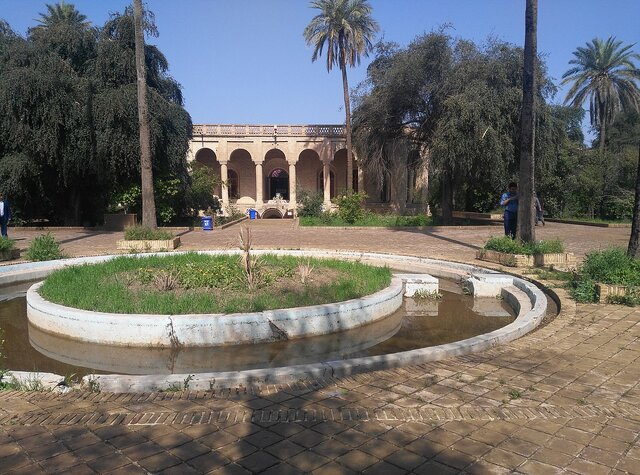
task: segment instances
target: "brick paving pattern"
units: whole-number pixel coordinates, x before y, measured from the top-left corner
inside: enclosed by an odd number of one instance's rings
[[[549,324],[516,341],[484,352],[422,365],[341,378],[272,385],[228,388],[214,391],[190,391],[138,394],[112,394],[75,391],[66,394],[8,391],[0,392],[0,473],[182,473],[351,474],[519,473],[640,474],[640,309],[609,305],[574,305],[561,294],[564,311]],[[352,249],[434,257],[473,262],[474,252],[489,236],[501,233],[498,227],[442,228],[428,231],[356,230],[331,231],[296,228],[291,222],[253,222],[255,247]],[[561,237],[569,249],[581,258],[585,252],[610,244],[625,245],[630,230],[598,228],[551,223],[538,231],[538,238]],[[62,230],[54,232],[68,255],[113,254],[119,233]],[[182,235],[183,249],[235,248],[238,228],[218,232],[188,231]],[[38,233],[9,229],[21,249]]]

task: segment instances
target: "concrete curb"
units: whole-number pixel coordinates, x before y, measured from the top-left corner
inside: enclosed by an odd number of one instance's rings
[[[329,304],[290,308],[242,314],[200,314],[178,315],[134,314],[127,315],[84,310],[63,306],[46,300],[37,292],[42,282],[32,285],[27,292],[27,314],[30,324],[43,331],[79,341],[113,346],[181,348],[258,343],[329,334],[359,327],[382,319],[394,312],[401,306],[404,288],[402,278],[393,278],[390,286],[373,294],[360,298]]]
[[[516,320],[503,328],[489,333],[453,343],[392,354],[346,360],[321,362],[314,364],[231,372],[137,376],[123,375],[87,375],[82,382],[109,392],[137,392],[186,386],[190,389],[203,390],[240,384],[288,382],[300,379],[347,376],[368,371],[397,368],[402,366],[419,364],[485,350],[516,339],[534,329],[543,319],[546,307],[546,295],[532,283],[514,276],[512,282],[500,291],[517,312]],[[473,265],[427,258],[368,252],[331,252],[324,250],[285,251],[281,250],[260,250],[253,253],[265,253],[330,257],[375,261],[412,267],[413,271],[419,270],[437,277],[458,278],[487,274],[502,275],[495,271]],[[0,269],[0,284],[30,280],[38,277],[30,277],[15,281],[19,266],[28,266],[25,270],[28,274],[48,274],[56,268],[87,262],[97,262],[118,256],[99,256],[95,257],[73,259],[74,263],[50,261],[46,263],[18,264]],[[237,251],[200,251],[210,253],[234,253]],[[2,272],[12,266],[11,272]],[[15,279],[7,283],[6,277]]]

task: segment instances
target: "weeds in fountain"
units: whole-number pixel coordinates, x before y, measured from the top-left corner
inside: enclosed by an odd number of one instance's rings
[[[441,300],[443,296],[440,292],[436,291],[431,291],[424,289],[419,289],[414,292],[413,299],[420,301],[426,301]]]
[[[190,382],[194,379],[195,375],[190,374],[183,380],[182,384],[178,383],[174,383],[169,386],[165,389],[161,389],[160,392],[177,392],[189,390]]]
[[[154,277],[154,283],[157,289],[162,292],[174,290],[178,285],[178,278],[172,272],[168,271],[158,271]]]
[[[36,392],[43,392],[48,391],[36,374],[31,374],[23,380],[20,380],[11,374],[9,381],[5,380],[5,376],[10,373],[3,371],[0,374],[0,389],[7,390],[27,391]]]
[[[252,246],[252,234],[251,229],[247,226],[242,226],[239,235],[240,249],[242,250],[242,254],[240,260],[242,270],[249,290],[255,290],[261,283],[262,279],[263,261],[258,257],[252,257],[250,253]]]
[[[307,281],[310,277],[314,267],[311,263],[310,258],[305,261],[298,264],[297,269],[298,275],[300,276],[300,280],[303,285],[307,283]]]
[[[89,375],[83,379],[81,383],[81,387],[86,387],[87,390],[92,393],[101,393],[101,386],[99,382],[99,376],[93,375]]]

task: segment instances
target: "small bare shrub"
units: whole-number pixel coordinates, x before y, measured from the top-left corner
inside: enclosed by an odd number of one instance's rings
[[[164,271],[160,271],[154,275],[154,284],[158,290],[163,291],[170,291],[177,287],[178,283],[178,279],[173,273]]]
[[[257,288],[261,280],[261,269],[262,265],[259,258],[253,258],[250,253],[252,246],[252,233],[250,227],[242,225],[239,235],[240,248],[243,252],[240,261],[241,265],[249,290],[253,290]]]
[[[314,268],[309,259],[306,260],[308,261],[299,263],[297,267],[297,271],[301,281],[303,285],[307,283],[307,279],[309,279]]]

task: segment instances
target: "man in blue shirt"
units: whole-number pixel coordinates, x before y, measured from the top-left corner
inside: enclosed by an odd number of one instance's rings
[[[502,194],[500,201],[500,205],[504,207],[504,225],[505,235],[515,239],[516,237],[518,208],[518,201],[517,184],[514,182],[510,182],[508,188],[508,192]]]

